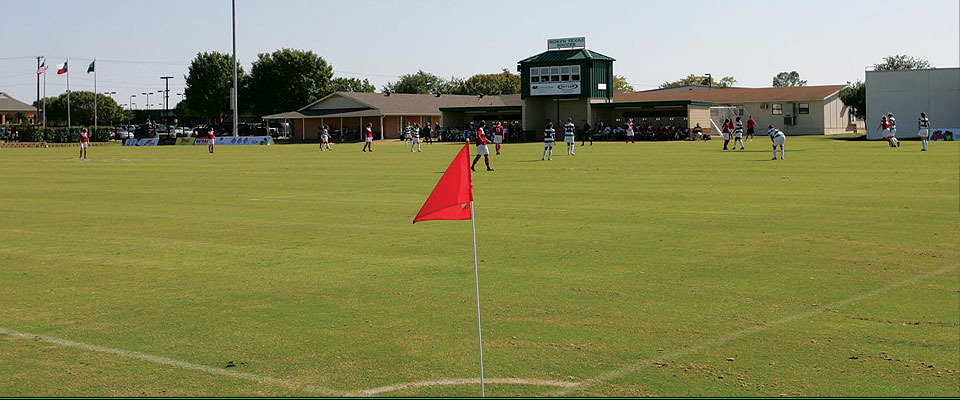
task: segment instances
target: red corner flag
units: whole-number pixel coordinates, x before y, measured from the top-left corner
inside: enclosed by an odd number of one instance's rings
[[[414,219],[413,223],[431,220],[471,220],[470,203],[473,199],[472,188],[472,178],[469,166],[469,143],[468,141],[455,157],[448,167]]]

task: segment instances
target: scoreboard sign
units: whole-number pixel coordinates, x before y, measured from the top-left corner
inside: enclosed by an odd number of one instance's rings
[[[574,37],[572,38],[568,38],[548,39],[547,44],[547,50],[560,50],[564,49],[585,48],[585,37]]]

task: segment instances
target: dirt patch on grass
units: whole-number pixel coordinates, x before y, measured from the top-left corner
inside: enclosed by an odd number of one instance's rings
[[[960,327],[960,324],[947,322],[931,321],[913,321],[891,320],[866,317],[852,316],[848,316],[847,318],[856,320],[872,322],[895,325],[914,326],[919,326],[952,327]]]

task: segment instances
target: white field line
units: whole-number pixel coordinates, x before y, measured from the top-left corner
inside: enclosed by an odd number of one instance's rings
[[[671,360],[720,346],[729,342],[735,340],[785,324],[817,315],[832,309],[838,308],[912,284],[922,280],[938,276],[953,271],[957,267],[951,266],[900,281],[887,286],[805,312],[792,315],[767,323],[742,330],[722,337],[666,354],[654,359],[642,360],[630,365],[605,373],[571,386],[546,394],[550,397],[555,397],[568,395],[579,388],[610,381],[627,375],[654,364],[655,362]]]
[[[448,379],[407,383],[356,391],[344,391],[313,385],[300,384],[289,380],[227,370],[149,354],[126,350],[111,348],[46,336],[27,333],[0,327],[0,334],[27,340],[33,340],[94,352],[103,353],[201,372],[207,374],[223,376],[265,384],[269,384],[321,396],[334,396],[338,397],[359,396],[369,396],[411,388],[451,385],[480,384],[480,380],[476,378],[470,379]],[[485,381],[495,384],[515,384],[560,387],[573,387],[578,383],[532,379],[506,378],[492,378]]]
[[[0,334],[28,340],[35,340],[67,347],[100,353],[110,354],[132,359],[136,359],[162,365],[166,365],[213,375],[218,375],[265,384],[269,384],[322,396],[347,396],[351,393],[314,385],[304,385],[288,380],[247,373],[232,371],[149,354],[77,342],[58,338],[21,332],[0,327]]]
[[[473,378],[471,379],[449,379],[408,383],[363,390],[358,393],[363,396],[371,396],[384,393],[413,388],[450,385],[460,385],[473,384],[480,385],[481,382],[479,378]],[[532,379],[506,378],[486,378],[484,382],[494,384],[515,384],[560,387],[575,387],[579,383],[571,382],[555,381]]]

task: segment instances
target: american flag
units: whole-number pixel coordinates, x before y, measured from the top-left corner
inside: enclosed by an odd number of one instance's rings
[[[38,75],[42,75],[46,70],[47,68],[44,60],[41,64],[37,71],[37,73]]]

